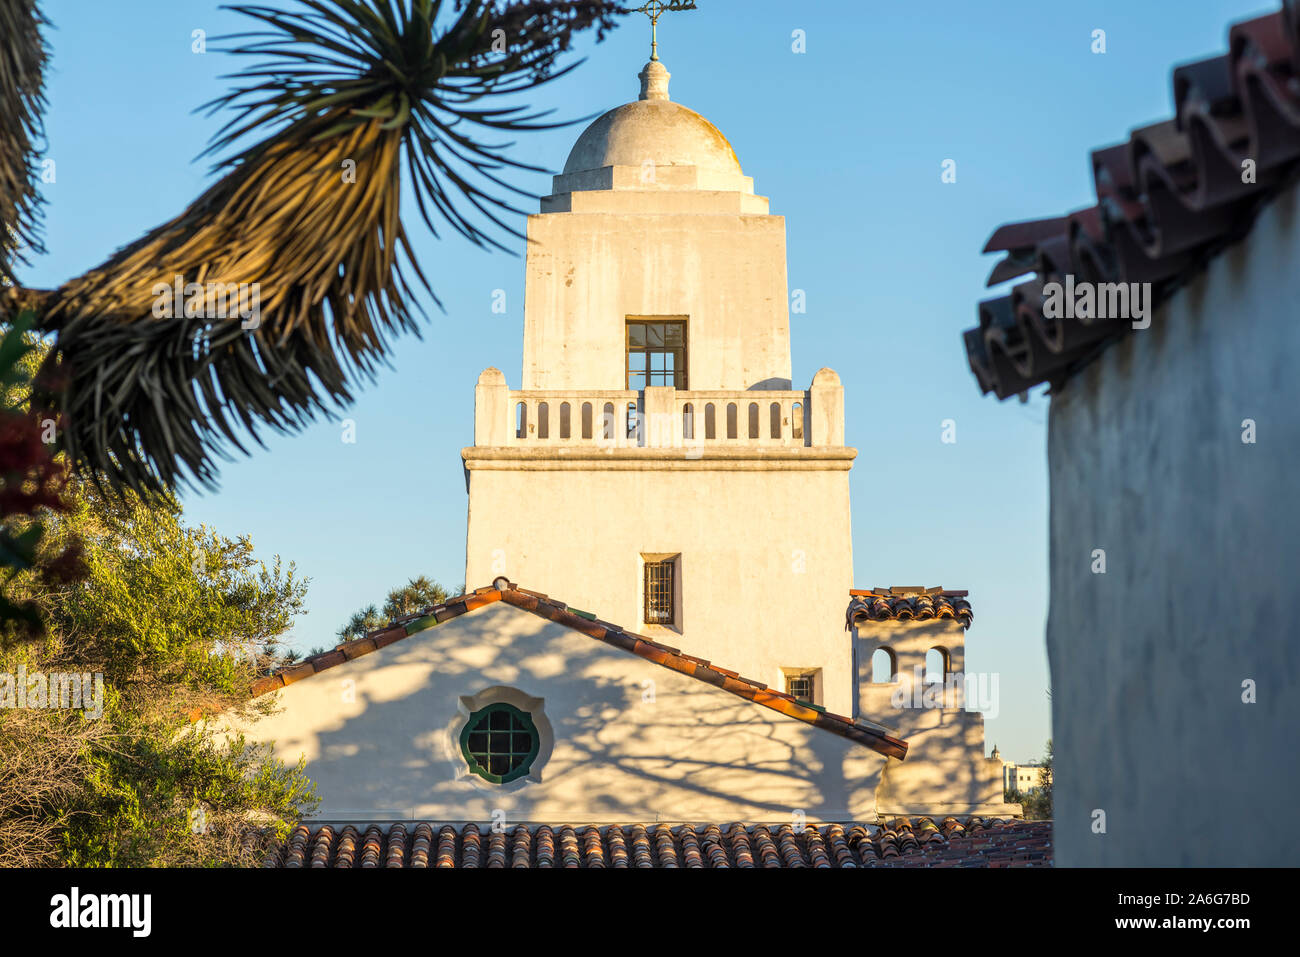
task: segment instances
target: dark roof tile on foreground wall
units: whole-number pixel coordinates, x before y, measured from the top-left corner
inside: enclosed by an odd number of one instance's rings
[[[994,232],[984,250],[1008,253],[989,276],[989,286],[1032,273],[1034,278],[1013,287],[1011,294],[979,303],[979,325],[963,333],[968,360],[982,390],[1004,399],[1045,381],[1057,386],[1096,354],[1100,345],[1131,330],[1129,319],[1046,319],[1043,314],[1043,285],[1073,274],[1076,282],[1151,283],[1156,306],[1201,270],[1212,257],[1247,234],[1260,207],[1294,180],[1300,152],[1300,0],[1285,0],[1281,12],[1232,25],[1227,54],[1173,69],[1174,118],[1132,132],[1128,142],[1094,151],[1092,158],[1097,205],[1051,219],[1005,225]],[[1244,160],[1255,163],[1255,183],[1242,182]]]
[[[853,589],[846,614],[846,629],[863,621],[953,619],[961,622],[968,629],[973,621],[973,612],[965,591],[944,590],[940,588],[897,587],[889,588]]]
[[[426,823],[298,826],[285,843],[266,858],[263,867],[306,868],[400,867],[479,868],[533,867],[550,868],[706,868],[1015,867],[1050,866],[1052,857],[1051,822],[1025,822],[973,817],[964,822],[948,817],[937,824],[930,818],[897,818],[884,825],[832,824],[798,830],[789,825],[700,825],[514,826],[497,833],[472,823],[459,827]]]
[[[908,743],[871,724],[828,712],[819,705],[805,703],[759,682],[596,618],[593,614],[573,608],[499,578],[490,588],[481,588],[392,623],[368,636],[341,644],[332,651],[317,655],[257,680],[252,689],[254,697],[269,693],[361,656],[493,602],[502,601],[674,671],[684,674],[794,719],[844,737],[887,756],[905,760]]]

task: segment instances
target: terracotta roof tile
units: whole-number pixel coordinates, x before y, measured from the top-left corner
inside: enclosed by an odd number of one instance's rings
[[[991,235],[984,252],[1005,252],[988,279],[990,286],[1033,273],[1007,295],[980,302],[977,326],[963,333],[969,364],[982,390],[1006,399],[1044,381],[1058,385],[1094,357],[1103,343],[1131,331],[1131,319],[1047,319],[1043,314],[1043,285],[1071,275],[1079,282],[1153,283],[1154,308],[1200,271],[1211,258],[1249,232],[1255,216],[1267,201],[1293,182],[1294,161],[1300,159],[1300,30],[1299,5],[1288,1],[1279,12],[1231,26],[1228,54],[1177,67],[1172,76],[1175,117],[1131,132],[1128,141],[1092,152],[1096,205],[1055,218],[1003,225]],[[1243,182],[1243,161],[1255,162],[1255,182]]]
[[[1051,866],[1052,858],[1051,823],[972,818],[962,822],[950,817],[939,823],[927,818],[896,818],[880,825],[836,823],[805,827],[708,823],[700,825],[639,824],[594,826],[548,825],[517,825],[500,832],[480,829],[474,822],[458,826],[430,822],[357,825],[298,825],[287,840],[264,859],[263,867],[304,868],[402,867],[477,868],[799,868]]]
[[[863,621],[955,619],[968,629],[973,621],[973,611],[967,598],[968,592],[947,590],[940,588],[898,587],[889,588],[855,589],[850,591],[850,600],[846,613],[846,630]]]
[[[736,672],[712,666],[710,662],[601,621],[589,613],[578,611],[500,578],[489,588],[481,588],[466,596],[457,596],[354,641],[341,644],[334,650],[308,658],[255,682],[252,689],[255,697],[303,679],[488,604],[503,601],[669,669],[682,673],[790,717],[849,739],[888,756],[905,760],[908,743],[880,729],[799,701],[789,695],[768,688],[765,684],[739,676]]]

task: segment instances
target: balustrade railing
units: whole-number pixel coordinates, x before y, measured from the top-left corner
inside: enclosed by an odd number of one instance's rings
[[[509,390],[500,372],[492,369],[481,375],[476,392],[476,445],[487,447],[516,446],[598,446],[608,448],[750,447],[786,448],[811,446],[832,447],[843,446],[843,399],[838,377],[828,369],[818,373],[809,390],[690,391],[654,386],[641,391]]]
[[[559,392],[509,391],[508,404],[512,418],[508,431],[509,445],[601,445],[609,447],[679,447],[691,445],[807,446],[807,394],[802,391],[680,391],[672,389],[648,389],[644,392]]]

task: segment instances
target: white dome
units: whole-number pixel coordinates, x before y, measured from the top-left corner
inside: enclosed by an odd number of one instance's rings
[[[692,166],[702,170],[730,174],[742,174],[741,165],[731,145],[721,131],[701,115],[668,99],[667,90],[668,73],[658,61],[651,61],[641,73],[642,89],[641,98],[610,111],[593,121],[577,140],[564,166],[565,174],[614,166]]]

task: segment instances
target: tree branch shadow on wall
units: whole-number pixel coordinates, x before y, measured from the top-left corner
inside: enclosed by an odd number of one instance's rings
[[[369,808],[404,816],[425,809],[444,820],[486,820],[500,807],[514,820],[531,820],[555,807],[572,808],[574,817],[627,821],[734,819],[739,808],[755,819],[789,822],[798,810],[809,818],[841,819],[875,793],[884,759],[863,746],[802,723],[549,622],[512,634],[502,615],[478,613],[389,646],[381,671],[395,675],[408,668],[426,668],[430,676],[411,691],[386,700],[357,680],[356,699],[333,723],[322,715],[314,722],[319,758],[307,766],[323,799],[318,818]],[[540,771],[542,782],[499,787],[469,776],[454,740],[458,699],[501,684],[545,700],[545,714],[554,731],[554,751]],[[368,660],[378,664],[378,652],[308,680],[335,682],[362,676],[350,670]],[[643,680],[655,682],[648,701]]]

